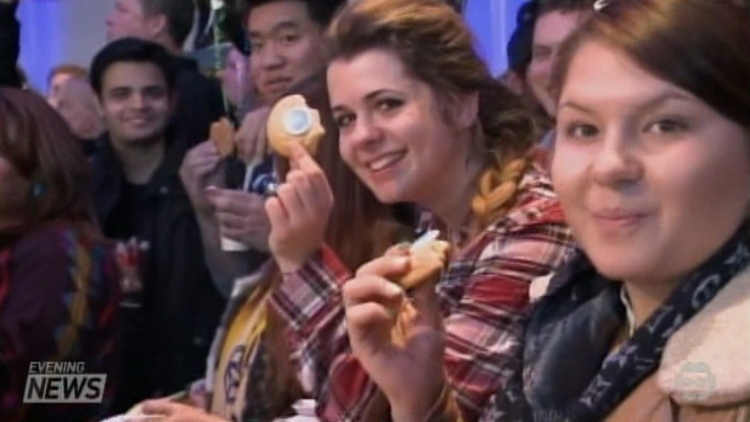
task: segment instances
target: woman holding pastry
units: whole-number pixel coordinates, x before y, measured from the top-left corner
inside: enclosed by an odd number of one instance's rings
[[[385,398],[376,391],[378,365],[388,365],[394,372],[409,366],[412,360],[368,357],[368,349],[352,348],[345,327],[345,298],[349,309],[346,322],[351,326],[371,311],[393,323],[394,332],[366,332],[404,339],[410,324],[396,324],[396,320],[414,323],[415,316],[396,281],[407,279],[411,270],[424,272],[414,296],[437,295],[440,304],[434,315],[445,322],[445,351],[418,359],[431,359],[444,370],[432,371],[441,381],[444,375],[455,388],[460,409],[467,420],[477,420],[481,408],[496,388],[506,382],[505,374],[516,362],[515,353],[520,341],[520,318],[529,305],[529,285],[533,279],[551,273],[563,260],[572,245],[570,236],[548,178],[525,156],[537,137],[530,117],[515,96],[495,82],[473,46],[473,41],[460,16],[442,2],[430,0],[364,0],[347,5],[330,27],[331,59],[327,72],[331,105],[340,133],[340,151],[345,162],[380,201],[388,204],[414,203],[428,210],[425,227],[440,232],[440,241],[449,243],[449,255],[444,243],[421,240],[414,245],[392,247],[385,256],[358,269],[357,278],[315,234],[329,220],[324,204],[331,199],[325,178],[301,147],[293,150],[293,170],[266,206],[272,227],[269,245],[285,279],[272,296],[274,306],[288,323],[287,338],[292,354],[313,363],[319,415],[325,420],[386,420],[388,411]],[[402,395],[422,395],[430,405],[439,392],[430,390],[435,380],[414,378],[382,391]]]
[[[581,248],[550,281],[551,290],[535,305],[510,383],[501,386],[481,420],[489,422],[745,422],[750,420],[750,332],[747,328],[750,300],[750,12],[740,2],[708,0],[601,0],[579,29],[562,47],[553,85],[558,89],[555,149],[552,159],[552,178],[567,219]],[[388,396],[395,422],[432,421],[453,422],[467,419],[450,404],[461,397],[459,385],[430,374],[440,373],[441,365],[429,358],[441,352],[440,325],[429,319],[431,304],[426,300],[410,344],[398,349],[390,339],[374,336],[389,326],[382,303],[392,303],[399,295],[371,294],[367,296],[348,291],[349,330],[355,352]],[[405,380],[425,379],[416,393],[400,388]],[[420,354],[410,365],[392,365]],[[444,326],[450,337],[450,322]]]
[[[305,391],[311,389],[305,375],[311,372],[293,364],[283,336],[283,322],[268,304],[271,293],[280,283],[282,275],[272,261],[256,273],[236,280],[234,289],[211,350],[205,383],[204,409],[164,400],[147,402],[142,409],[147,415],[167,415],[167,420],[201,422],[228,420],[255,420],[268,421],[293,413],[292,404],[306,396]],[[331,215],[331,224],[315,226],[322,230],[318,235],[332,248],[340,252],[342,260],[347,266],[354,268],[383,253],[390,245],[412,232],[409,222],[400,223],[394,215],[393,207],[381,204],[340,160],[337,141],[338,131],[332,119],[324,77],[317,77],[294,90],[297,94],[282,98],[274,107],[268,121],[269,132],[285,124],[276,119],[292,111],[290,132],[300,134],[300,127],[309,124],[313,130],[306,145],[326,178],[335,181],[330,187],[332,194],[349,200],[325,204]],[[278,157],[277,172],[283,181],[288,171],[287,158]],[[278,145],[291,140],[286,133],[281,141],[271,133],[271,143],[282,152]],[[300,120],[296,112],[304,113]]]

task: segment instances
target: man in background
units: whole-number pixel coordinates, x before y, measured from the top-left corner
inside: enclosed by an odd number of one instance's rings
[[[98,218],[105,236],[120,241],[121,271],[127,275],[124,287],[127,296],[123,383],[116,410],[121,411],[146,398],[165,396],[184,389],[187,384],[202,376],[211,341],[226,302],[216,288],[208,269],[195,214],[179,178],[178,172],[187,148],[180,138],[183,134],[172,125],[177,76],[172,58],[159,44],[134,38],[124,38],[109,44],[94,57],[90,71],[91,84],[99,97],[108,131],[99,141],[92,165],[95,204]]]
[[[217,81],[207,77],[200,72],[196,61],[183,56],[183,47],[192,29],[195,13],[195,6],[193,0],[115,0],[114,10],[106,19],[108,42],[125,37],[134,37],[154,42],[162,46],[173,56],[177,70],[177,81],[176,85],[177,103],[175,118],[179,128],[185,135],[185,141],[191,146],[208,139],[210,124],[225,114],[221,90]]]
[[[346,0],[248,0],[247,25],[251,46],[250,67],[260,100],[268,106],[293,90],[295,86],[322,72],[325,66],[324,33],[334,14]],[[213,144],[207,142],[193,148],[187,155],[181,171],[182,179],[197,215],[206,250],[220,250],[218,239],[223,236],[246,245],[250,250],[243,261],[254,263],[246,269],[252,272],[257,266],[261,256],[268,251],[268,236],[270,229],[264,207],[265,199],[256,193],[226,187],[216,175],[223,173],[219,167],[222,163]],[[248,179],[255,180],[272,171],[270,156],[264,156],[265,144],[264,134],[268,108],[264,107],[248,114],[238,132],[239,154],[246,162],[256,155],[262,160]],[[232,282],[225,276],[220,283],[222,291],[229,291]],[[222,268],[231,267],[225,263]]]
[[[88,71],[84,68],[75,64],[65,63],[52,68],[48,74],[47,79],[47,92],[46,97],[49,102],[54,108],[59,99],[61,88],[68,80],[74,78],[86,81],[88,80]]]
[[[593,11],[594,0],[539,0],[534,21],[531,60],[526,70],[525,76],[526,82],[534,97],[550,117],[554,117],[556,112],[555,102],[550,83],[552,71],[558,58],[560,46],[580,25],[584,16],[588,13]]]

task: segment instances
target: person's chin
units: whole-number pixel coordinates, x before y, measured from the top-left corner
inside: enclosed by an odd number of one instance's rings
[[[162,139],[161,132],[157,132],[141,133],[131,133],[127,138],[131,144],[138,145],[151,145],[156,143]]]
[[[403,189],[399,189],[395,183],[380,183],[376,184],[370,183],[369,188],[373,193],[379,202],[386,204],[393,204],[401,202],[409,202]]]

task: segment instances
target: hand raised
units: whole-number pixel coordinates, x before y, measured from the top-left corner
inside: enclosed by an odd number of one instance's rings
[[[265,208],[271,223],[271,232],[269,238],[269,246],[274,257],[283,272],[296,271],[317,250],[322,247],[329,217],[333,207],[333,195],[325,174],[312,158],[301,146],[295,145],[294,152],[290,162],[292,169],[288,174],[285,182],[279,188],[276,196],[266,200]]]
[[[197,213],[209,214],[211,211],[211,206],[206,196],[205,190],[208,185],[224,186],[224,181],[223,166],[220,165],[221,158],[216,147],[212,141],[208,140],[199,144],[194,147],[186,154],[179,171],[180,178],[194,208]]]
[[[347,328],[353,352],[367,372],[389,400],[395,420],[422,420],[439,396],[445,382],[443,367],[444,339],[441,313],[436,299],[434,282],[423,284],[412,291],[413,297],[409,300],[402,288],[388,280],[397,278],[409,271],[409,261],[406,253],[392,250],[384,256],[361,266],[355,278],[344,284],[343,293],[346,308]]]

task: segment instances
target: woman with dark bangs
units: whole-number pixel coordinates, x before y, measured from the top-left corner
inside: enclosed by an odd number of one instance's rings
[[[554,82],[558,88],[555,150],[552,160],[552,181],[581,251],[555,276],[530,319],[512,383],[501,387],[484,415],[483,421],[628,422],[746,422],[750,420],[750,222],[750,12],[736,0],[599,0],[584,26],[564,45]],[[460,415],[451,409],[453,387],[445,383],[442,396],[434,395],[431,409],[424,406],[434,388],[410,395],[387,393],[395,414],[419,415],[407,421],[460,421]],[[410,352],[366,335],[388,322],[371,317],[350,321],[349,328],[359,359],[372,365],[386,350],[397,355]],[[441,368],[423,359],[400,371],[379,365],[381,388],[391,387],[398,380],[426,378]],[[420,351],[441,350],[440,335],[424,336],[441,331],[424,306]]]
[[[6,378],[0,387],[0,420],[7,421],[74,420],[83,421],[102,417],[107,413],[109,401],[117,386],[118,348],[117,312],[120,299],[117,267],[111,249],[98,232],[92,218],[89,167],[78,142],[63,119],[40,97],[33,93],[12,88],[0,88],[0,367]],[[53,404],[23,404],[24,390],[31,362],[83,361],[86,373],[102,373],[107,375],[102,404],[51,405]]]

